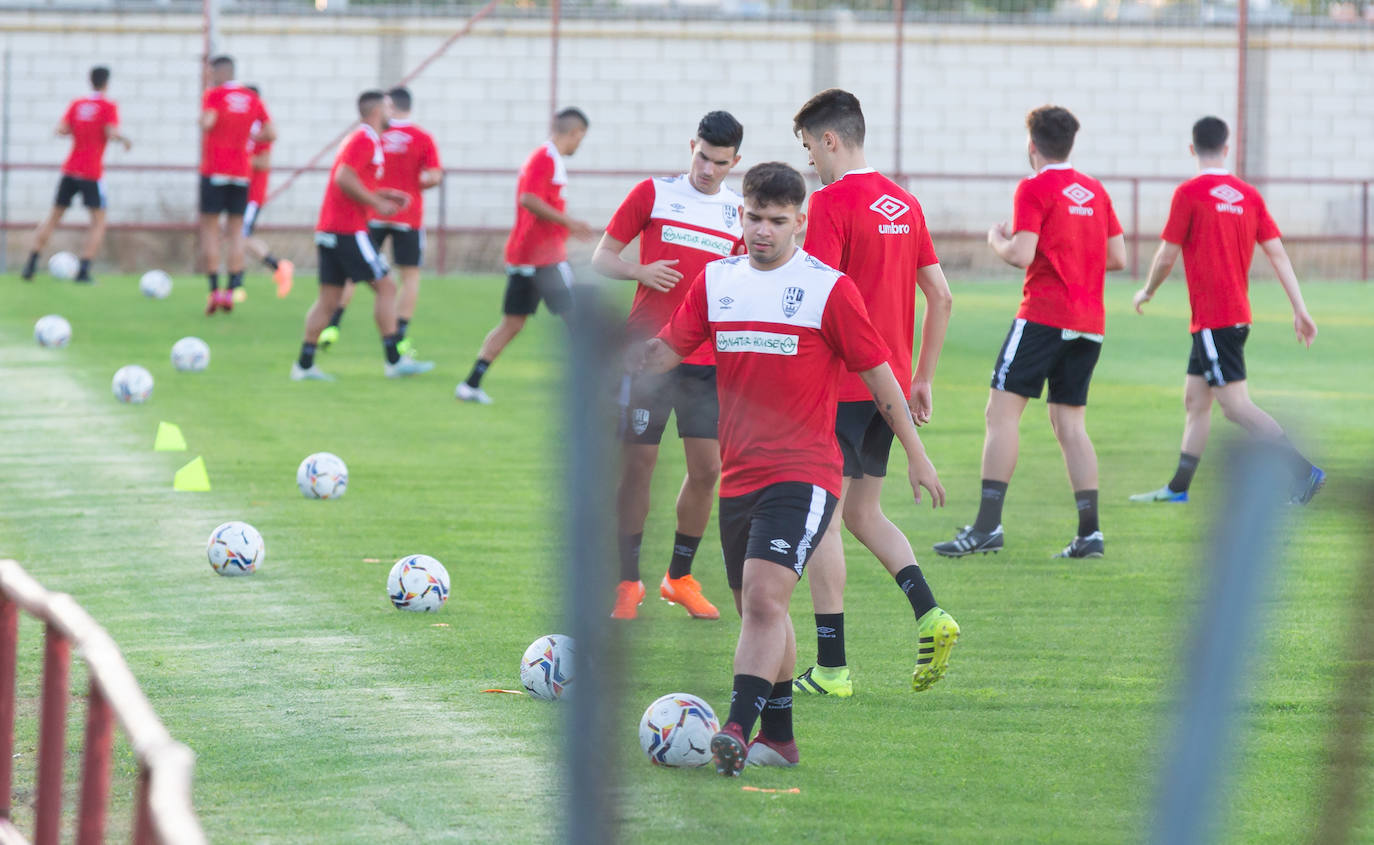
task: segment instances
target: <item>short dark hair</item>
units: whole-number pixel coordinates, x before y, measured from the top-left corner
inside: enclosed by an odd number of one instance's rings
[[[384,101],[386,94],[380,90],[372,89],[362,92],[359,96],[357,102],[358,111],[360,116],[365,119]]]
[[[554,117],[553,126],[553,131],[560,134],[568,132],[574,129],[576,124],[580,124],[583,129],[589,129],[589,120],[583,111],[575,107],[567,107],[557,112]]]
[[[226,54],[222,54],[212,58],[209,63],[214,68],[219,68],[227,65],[231,70],[234,66],[234,60]]]
[[[401,111],[410,112],[412,105],[412,95],[408,88],[401,86],[397,86],[386,92],[391,99],[395,107]]]
[[[751,167],[744,176],[742,193],[746,201],[757,206],[765,206],[772,205],[801,207],[806,197],[806,183],[801,174],[790,165],[780,162],[765,162]]]
[[[91,69],[89,76],[92,87],[96,90],[101,90],[105,88],[110,77],[110,71],[108,67],[102,66],[96,66]]]
[[[799,135],[804,130],[813,136],[818,136],[827,131],[832,131],[848,146],[863,146],[866,128],[861,106],[857,97],[851,93],[837,88],[831,88],[818,93],[805,103],[794,117],[794,135]]]
[[[707,113],[700,121],[697,128],[697,137],[703,141],[714,146],[732,148],[737,153],[742,142],[744,131],[738,120],[729,112],[718,110]]]
[[[1210,154],[1219,153],[1226,144],[1229,137],[1229,129],[1224,120],[1214,116],[1207,116],[1197,120],[1192,129],[1193,146],[1196,154]]]
[[[1066,109],[1060,106],[1046,105],[1033,110],[1027,115],[1026,125],[1033,143],[1042,156],[1054,160],[1066,160],[1071,153],[1076,133],[1080,127],[1079,121]]]

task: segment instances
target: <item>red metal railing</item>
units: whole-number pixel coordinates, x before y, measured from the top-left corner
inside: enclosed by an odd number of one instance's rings
[[[34,845],[56,845],[60,836],[65,735],[68,708],[70,660],[73,646],[87,664],[90,680],[75,842],[79,845],[99,845],[104,841],[116,720],[128,737],[139,767],[131,840],[136,845],[202,845],[207,841],[191,806],[190,787],[194,756],[187,747],[173,740],[154,713],[110,636],[70,596],[48,592],[13,560],[0,561],[0,843],[26,842],[11,822],[17,659],[18,617],[20,608],[46,625],[36,778]]]

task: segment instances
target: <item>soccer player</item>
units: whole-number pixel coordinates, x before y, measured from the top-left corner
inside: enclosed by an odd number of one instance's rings
[[[245,250],[273,271],[279,299],[288,295],[292,287],[294,270],[293,261],[275,258],[265,241],[253,235],[263,205],[266,201],[271,164],[271,141],[250,140],[260,134],[261,124],[255,124],[250,134],[249,151],[251,170],[246,210],[244,214],[242,234]],[[240,287],[234,290],[234,301],[239,302],[244,300],[244,289]],[[260,97],[259,87],[247,84],[245,88]]]
[[[54,205],[48,217],[34,230],[30,253],[21,274],[22,279],[30,281],[34,276],[40,254],[74,198],[79,195],[90,216],[90,227],[80,256],[81,260],[76,282],[91,283],[90,264],[100,247],[106,227],[106,196],[101,182],[104,150],[108,141],[114,140],[122,144],[126,151],[131,148],[131,140],[120,134],[117,105],[105,97],[110,75],[108,67],[98,66],[90,70],[91,93],[71,101],[56,129],[56,134],[72,137],[72,148],[63,166]]]
[[[931,384],[951,313],[952,297],[916,198],[867,165],[864,152],[865,121],[858,98],[846,91],[831,88],[812,97],[794,116],[794,131],[806,149],[824,187],[810,196],[804,248],[808,253],[852,278],[871,319],[891,351],[891,361],[918,427],[929,420],[932,409]],[[838,507],[845,527],[877,557],[910,601],[917,623],[918,649],[912,684],[917,691],[926,689],[944,675],[960,628],[948,613],[939,608],[906,536],[885,515],[879,502],[893,435],[861,378],[850,372],[841,377],[835,429],[843,459],[844,474]],[[843,600],[845,561],[839,520],[834,520],[816,550],[809,570],[817,637],[817,664],[799,675],[794,686],[801,693],[849,697],[853,691],[845,650]],[[919,356],[913,380],[912,363],[917,286],[927,300]]]
[[[249,151],[250,143],[271,143],[277,135],[268,113],[255,93],[234,80],[235,67],[232,58],[222,55],[211,59],[210,67],[211,88],[204,93],[200,122],[203,137],[200,189],[200,238],[210,291],[205,313],[210,316],[218,310],[233,311],[233,291],[242,286],[244,267],[244,222],[252,173]],[[222,244],[227,248],[228,289],[221,291],[218,285]],[[226,217],[225,229],[221,230],[221,215]]]
[[[1002,506],[1018,455],[1020,418],[1030,398],[1039,398],[1048,379],[1048,416],[1064,457],[1078,512],[1078,533],[1055,558],[1100,558],[1105,550],[1098,515],[1098,472],[1096,455],[1084,425],[1089,383],[1101,349],[1105,319],[1103,296],[1105,271],[1125,268],[1124,235],[1107,193],[1098,181],[1074,169],[1068,160],[1080,122],[1067,110],[1057,106],[1044,106],[1029,112],[1027,153],[1034,175],[1021,181],[1015,195],[1013,224],[1001,223],[988,230],[988,243],[995,253],[1010,265],[1026,269],[1022,303],[995,363],[986,413],[986,434],[983,451],[981,504],[974,524],[961,529],[953,540],[935,545],[934,551],[949,558],[1003,549]]]
[[[1251,314],[1248,297],[1249,270],[1256,242],[1265,253],[1291,303],[1297,339],[1310,347],[1318,330],[1304,303],[1294,271],[1277,228],[1258,190],[1225,170],[1229,132],[1224,120],[1209,115],[1194,123],[1190,151],[1197,159],[1199,175],[1179,186],[1174,193],[1169,216],[1145,286],[1132,299],[1137,312],[1149,301],[1182,255],[1191,306],[1192,350],[1187,364],[1184,393],[1185,423],[1179,463],[1172,479],[1161,489],[1129,497],[1134,502],[1187,502],[1189,486],[1208,439],[1213,400],[1220,404],[1226,417],[1255,436],[1281,442],[1295,476],[1292,502],[1305,505],[1325,483],[1325,473],[1292,448],[1279,424],[1249,398],[1243,349],[1250,330]]]
[[[742,252],[741,197],[722,182],[739,160],[744,127],[728,112],[714,110],[702,118],[689,145],[691,158],[688,171],[679,176],[645,180],[636,185],[613,216],[593,255],[592,266],[604,276],[638,282],[627,323],[631,342],[639,342],[657,333],[668,321],[707,262]],[[661,598],[683,606],[694,618],[719,619],[719,611],[705,598],[690,568],[708,521],[720,465],[714,348],[705,342],[669,373],[628,376],[622,392],[622,466],[617,498],[620,575],[613,618],[634,619],[646,592],[640,577],[640,547],[650,502],[651,482],[661,440],[670,414],[675,413],[688,469],[676,502],[677,525],[671,560],[659,587]],[[624,259],[619,255],[634,238],[639,238],[639,262]]]
[[[708,340],[717,354],[722,465],[719,524],[727,575],[742,622],[735,658],[733,691],[728,719],[710,743],[717,772],[736,776],[747,763],[792,767],[800,760],[792,729],[792,674],[795,664],[795,635],[787,608],[814,544],[824,534],[841,492],[842,460],[833,430],[841,370],[860,372],[909,459],[908,477],[918,503],[924,486],[938,506],[945,498],[938,476],[924,452],[901,386],[891,371],[888,346],[870,322],[854,282],[794,245],[794,235],[804,224],[805,183],[800,173],[784,163],[766,163],[750,168],[744,179],[744,232],[748,255],[712,261],[696,279],[666,327],[644,347],[648,369],[662,373],[677,365]],[[749,744],[746,739],[761,716],[760,734]]]
[[[492,401],[480,384],[485,373],[507,344],[519,333],[542,299],[552,313],[564,315],[572,305],[573,273],[566,259],[566,241],[569,235],[587,241],[596,233],[590,225],[567,215],[563,188],[568,180],[564,159],[575,153],[589,129],[588,117],[578,108],[565,108],[555,115],[550,139],[530,155],[520,172],[517,188],[516,220],[505,249],[508,280],[503,303],[503,318],[485,337],[468,378],[456,386],[455,395],[460,400],[487,404]]]
[[[409,199],[404,192],[379,185],[384,161],[380,133],[385,130],[389,112],[389,100],[384,92],[370,89],[357,98],[361,124],[342,144],[331,169],[315,233],[319,267],[319,294],[306,315],[304,340],[298,360],[292,365],[292,380],[334,380],[313,364],[318,338],[341,299],[347,281],[371,284],[375,292],[374,317],[383,341],[386,377],[390,378],[420,374],[433,368],[433,362],[417,361],[399,352],[395,309],[396,289],[384,259],[374,250],[366,229],[370,212],[386,217],[394,215]]]

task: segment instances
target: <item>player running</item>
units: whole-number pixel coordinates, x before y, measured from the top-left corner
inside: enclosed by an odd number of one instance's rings
[[[739,160],[743,128],[729,112],[713,111],[701,119],[690,145],[690,170],[679,176],[645,180],[636,185],[614,215],[593,256],[592,266],[605,277],[638,281],[627,325],[632,344],[653,336],[666,324],[707,262],[742,252],[741,196],[721,183]],[[658,589],[663,599],[683,606],[694,618],[719,619],[719,611],[704,596],[690,569],[711,512],[720,463],[714,348],[705,342],[669,373],[628,375],[621,394],[622,467],[617,499],[620,575],[613,618],[634,619],[646,592],[640,577],[640,548],[650,503],[651,482],[661,440],[670,414],[676,413],[678,434],[685,450],[687,470],[676,504],[677,523],[671,561]],[[624,259],[619,255],[634,238],[639,238],[639,262]]]
[[[275,129],[263,104],[255,93],[234,80],[235,66],[231,57],[222,55],[211,59],[210,66],[211,88],[204,93],[200,122],[203,137],[200,189],[200,238],[210,291],[206,309],[206,315],[213,315],[217,310],[232,311],[235,291],[242,286],[244,269],[244,222],[252,173],[249,151],[250,143],[269,143],[276,139]],[[227,250],[228,289],[219,290],[219,276],[222,244]],[[226,216],[225,227],[221,230],[221,215]]]
[[[1089,383],[1101,350],[1105,319],[1103,296],[1105,271],[1125,268],[1124,235],[1104,187],[1096,180],[1078,171],[1067,161],[1080,123],[1066,108],[1046,105],[1029,112],[1027,154],[1035,174],[1019,183],[1015,196],[1013,224],[1001,223],[989,229],[988,242],[995,253],[1012,266],[1026,268],[1022,303],[995,363],[986,415],[986,436],[983,449],[981,503],[975,523],[960,530],[953,540],[935,545],[934,551],[949,558],[1003,549],[1002,506],[1019,450],[1019,421],[1030,398],[1039,398],[1048,379],[1048,407],[1051,424],[1064,456],[1078,511],[1078,532],[1056,558],[1100,558],[1105,552],[1098,516],[1098,471],[1096,454],[1084,426]]]
[[[461,400],[490,405],[491,399],[481,387],[482,377],[503,349],[519,333],[542,299],[551,312],[564,316],[572,306],[573,273],[567,261],[566,242],[568,235],[589,241],[596,233],[590,225],[567,215],[563,189],[567,181],[565,158],[576,153],[589,128],[588,117],[578,108],[565,108],[554,117],[551,138],[528,157],[520,172],[517,187],[516,221],[506,245],[505,258],[508,280],[504,297],[502,319],[485,337],[468,378],[455,387],[455,397]]]
[[[1186,417],[1179,463],[1172,479],[1163,488],[1129,497],[1134,502],[1188,502],[1188,490],[1209,435],[1213,399],[1228,418],[1254,436],[1281,442],[1296,480],[1290,501],[1305,505],[1324,484],[1326,475],[1289,444],[1280,425],[1249,398],[1243,349],[1250,331],[1251,316],[1247,280],[1256,242],[1265,253],[1292,306],[1296,338],[1310,348],[1318,329],[1307,310],[1279,232],[1258,190],[1225,170],[1229,129],[1220,118],[1208,116],[1194,123],[1190,151],[1197,159],[1199,175],[1176,188],[1160,246],[1152,263],[1147,283],[1132,299],[1138,313],[1165,280],[1182,254],[1191,308],[1192,349],[1186,370],[1184,400]]]
[[[433,362],[415,360],[399,353],[395,311],[396,291],[385,261],[373,248],[366,229],[370,212],[391,217],[407,202],[406,193],[379,185],[384,159],[379,133],[385,130],[389,113],[389,101],[383,92],[371,89],[360,94],[357,105],[362,124],[342,143],[331,170],[315,233],[319,267],[319,294],[306,315],[305,335],[298,360],[292,365],[292,380],[334,380],[313,364],[318,338],[341,299],[346,281],[371,283],[375,294],[374,316],[384,345],[386,377],[391,378],[424,373],[433,368]]]
[[[901,387],[888,364],[889,348],[870,322],[854,282],[794,245],[793,236],[804,224],[805,183],[799,172],[782,163],[764,163],[751,168],[744,178],[744,234],[749,254],[713,261],[698,275],[669,324],[644,347],[649,371],[667,372],[709,340],[715,347],[718,374],[722,468],[719,523],[727,575],[742,622],[734,663],[733,691],[728,719],[710,745],[718,773],[734,777],[746,764],[792,766],[800,760],[792,729],[792,677],[797,649],[787,606],[814,544],[825,532],[841,490],[842,460],[833,432],[841,370],[859,372],[909,458],[908,476],[918,503],[924,486],[938,506],[945,493],[923,449]],[[745,742],[761,716],[760,735]]]
[[[278,299],[289,295],[293,282],[294,270],[293,262],[275,257],[264,240],[254,236],[254,231],[267,198],[267,190],[270,174],[272,141],[250,140],[260,134],[261,124],[255,124],[250,135],[249,152],[251,171],[246,208],[244,213],[242,235],[246,252],[273,270]],[[246,297],[244,288],[240,287],[233,290],[234,302],[242,302]],[[250,84],[244,87],[260,97],[259,87]]]
[[[76,282],[91,283],[90,264],[100,248],[106,228],[106,197],[102,181],[104,152],[108,140],[120,142],[126,151],[131,148],[131,140],[120,134],[117,105],[105,96],[110,76],[108,67],[96,66],[89,71],[92,92],[71,102],[56,129],[56,134],[72,137],[72,147],[63,166],[55,201],[49,215],[33,232],[31,250],[21,273],[22,280],[31,281],[35,274],[40,254],[74,198],[79,195],[90,216],[90,225],[81,254]]]
[[[867,166],[864,151],[865,121],[858,98],[846,91],[831,88],[812,97],[794,116],[794,131],[806,149],[824,187],[810,196],[804,250],[850,277],[858,288],[870,318],[891,351],[891,362],[918,426],[929,421],[932,410],[931,385],[950,317],[952,298],[917,200],[898,185]],[[893,434],[877,408],[863,379],[851,372],[841,375],[835,430],[845,470],[838,505],[845,527],[879,559],[909,600],[917,621],[918,652],[912,682],[914,690],[925,690],[943,676],[960,629],[950,614],[939,608],[906,536],[884,515],[880,500]],[[794,688],[802,693],[848,697],[853,691],[845,650],[843,598],[846,571],[840,520],[835,520],[817,547],[809,570],[817,637],[817,665],[798,675]],[[922,325],[920,353],[913,380],[912,361],[917,286],[928,301]]]

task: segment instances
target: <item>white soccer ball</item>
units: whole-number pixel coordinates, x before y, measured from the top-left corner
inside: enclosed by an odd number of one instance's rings
[[[540,700],[555,701],[568,696],[573,679],[574,657],[574,640],[566,635],[554,634],[541,637],[532,643],[525,651],[521,661],[520,674],[522,685],[531,696]]]
[[[642,749],[653,764],[670,767],[698,767],[712,760],[710,744],[712,736],[721,729],[713,709],[701,698],[685,693],[670,693],[655,700],[645,711],[639,724],[639,736]]]
[[[336,455],[326,452],[312,454],[304,459],[298,467],[297,478],[298,488],[306,498],[328,499],[342,497],[346,491],[348,482],[348,472],[346,464]]]
[[[56,278],[64,280],[73,280],[80,270],[80,259],[71,252],[58,252],[51,256],[48,262],[49,272]]]
[[[144,297],[156,299],[164,299],[170,295],[173,285],[173,281],[169,274],[159,269],[146,272],[140,277],[139,288]]]
[[[138,404],[145,402],[150,396],[154,387],[154,380],[150,372],[141,366],[131,364],[120,368],[115,374],[112,381],[112,389],[114,396],[122,402]]]
[[[66,319],[58,315],[51,314],[42,317],[35,323],[34,332],[34,337],[37,343],[44,347],[55,348],[65,347],[69,342],[71,337],[71,325]]]
[[[251,575],[265,559],[265,544],[259,532],[249,524],[237,520],[219,525],[211,534],[207,546],[207,557],[212,568],[221,576]]]
[[[410,555],[397,561],[391,570],[386,584],[390,600],[397,609],[416,612],[434,612],[443,608],[449,593],[450,581],[447,571],[439,561],[427,555]]]
[[[171,362],[178,371],[187,372],[199,372],[206,369],[210,361],[210,350],[208,344],[201,339],[193,336],[182,337],[171,348]]]

